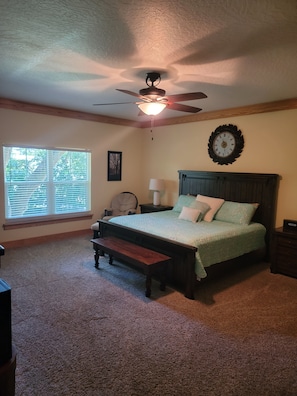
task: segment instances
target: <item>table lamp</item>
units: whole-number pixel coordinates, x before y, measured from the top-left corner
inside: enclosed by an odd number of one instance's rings
[[[160,191],[163,191],[165,188],[165,184],[163,179],[150,179],[149,187],[149,191],[150,190],[154,191],[153,200],[153,205],[158,206],[160,205]]]

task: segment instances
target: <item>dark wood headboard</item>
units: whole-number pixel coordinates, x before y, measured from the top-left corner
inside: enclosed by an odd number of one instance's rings
[[[258,203],[259,206],[254,215],[253,221],[261,223],[265,226],[267,231],[266,238],[267,248],[269,248],[269,244],[272,232],[275,226],[276,207],[278,186],[279,175],[275,174],[244,173],[215,172],[184,170],[179,170],[179,194],[185,194],[195,195],[200,194],[215,197],[222,198],[228,201],[251,203]]]

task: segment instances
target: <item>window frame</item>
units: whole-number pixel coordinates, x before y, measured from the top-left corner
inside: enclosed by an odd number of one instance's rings
[[[4,201],[4,211],[5,223],[3,226],[4,229],[12,229],[47,224],[51,224],[68,221],[74,221],[88,219],[92,217],[91,210],[91,192],[92,188],[91,183],[91,151],[86,149],[80,149],[52,147],[20,145],[14,144],[15,145],[2,144],[3,160],[3,167]],[[47,156],[54,151],[75,152],[81,152],[86,153],[87,168],[85,172],[86,180],[82,183],[86,184],[87,210],[68,212],[68,211],[61,213],[50,213],[38,215],[31,215],[15,217],[7,217],[8,209],[8,186],[10,182],[7,182],[4,153],[6,148],[12,148],[46,150]],[[58,185],[62,181],[53,181],[53,170],[56,163],[49,169],[47,169],[47,176],[50,176],[50,179],[45,181],[39,182],[39,184],[45,184],[51,188],[55,185]],[[55,194],[52,193],[50,197],[51,199],[47,204],[47,210],[52,206],[51,202],[55,198]]]

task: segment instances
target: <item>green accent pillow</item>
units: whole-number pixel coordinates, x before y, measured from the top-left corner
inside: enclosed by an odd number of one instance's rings
[[[229,201],[225,201],[221,207],[218,211],[215,216],[215,220],[233,223],[237,224],[246,225],[250,224],[257,207],[255,204],[243,203],[233,202]]]
[[[206,213],[211,209],[209,205],[207,203],[203,202],[202,202],[195,200],[195,202],[191,203],[190,207],[196,209],[197,209],[201,212],[200,213],[198,220],[197,220],[198,222],[203,220]]]
[[[183,207],[185,206],[187,207],[191,207],[191,204],[195,203],[196,199],[196,197],[191,195],[180,195],[178,198],[178,199],[172,210],[177,212],[181,212]]]

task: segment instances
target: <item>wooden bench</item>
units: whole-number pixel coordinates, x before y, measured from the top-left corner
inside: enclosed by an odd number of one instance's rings
[[[156,270],[160,270],[160,290],[165,290],[166,286],[166,274],[167,264],[171,261],[170,257],[160,253],[115,237],[106,237],[102,238],[91,239],[94,248],[95,268],[99,269],[99,258],[102,252],[109,254],[109,262],[111,265],[113,261],[113,257],[127,262],[143,270],[146,276],[146,291],[145,293],[146,297],[150,297],[151,293],[151,276]]]

